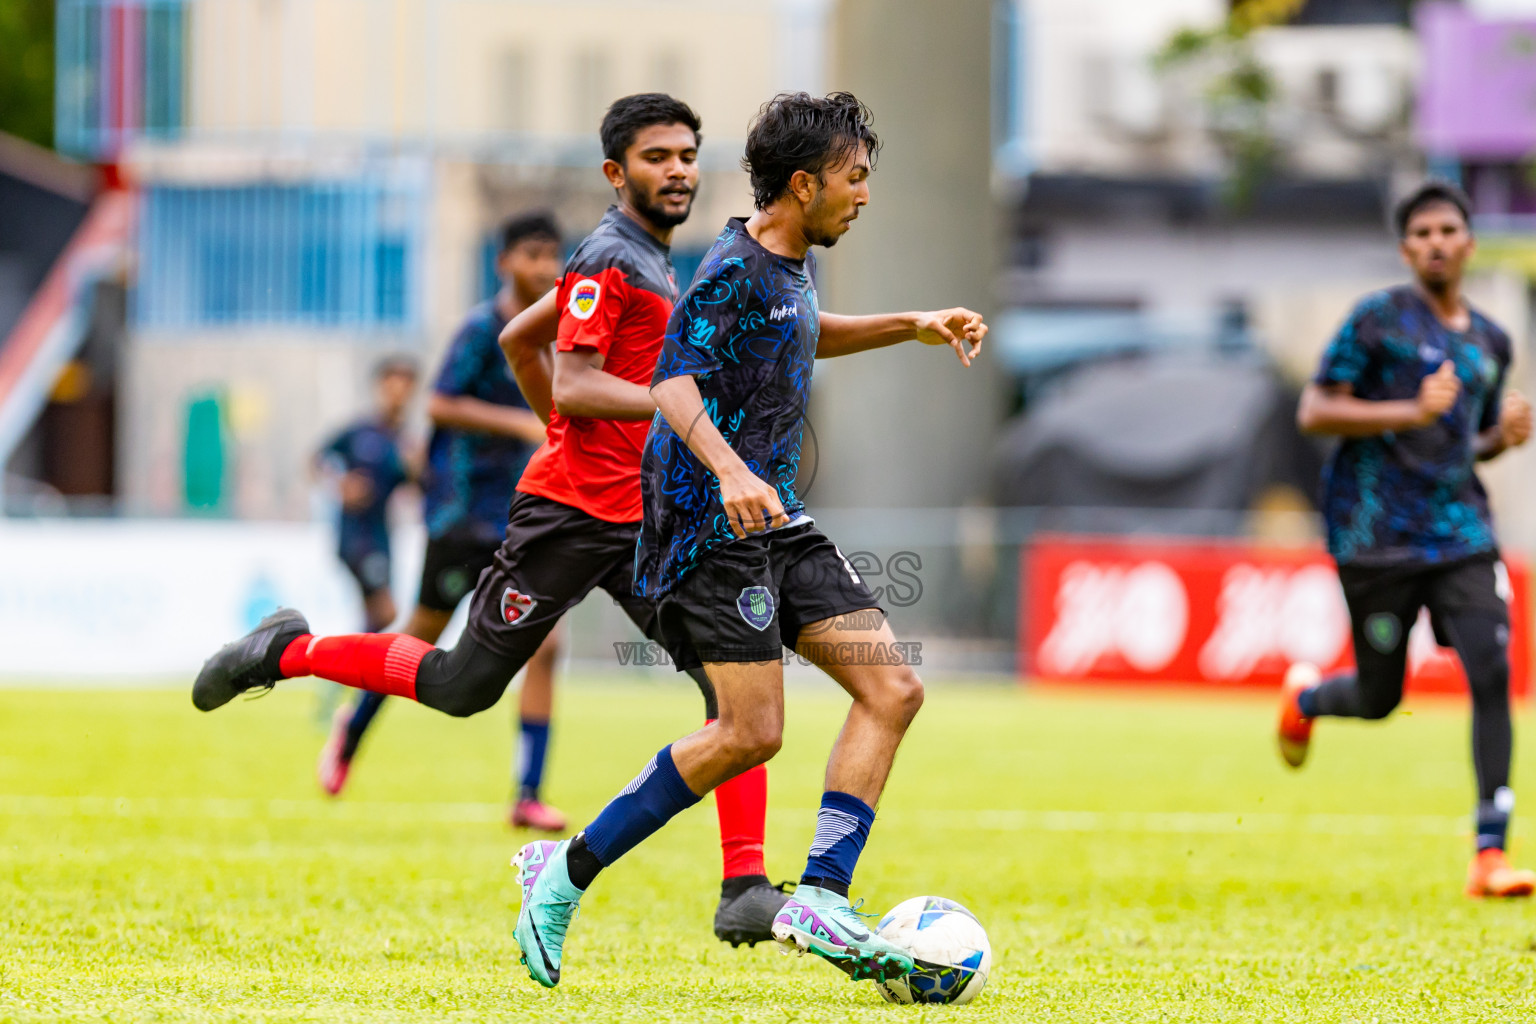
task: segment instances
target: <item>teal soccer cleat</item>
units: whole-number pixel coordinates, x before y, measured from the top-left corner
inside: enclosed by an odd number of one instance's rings
[[[876,935],[846,898],[823,888],[801,885],[773,921],[772,936],[786,951],[811,952],[833,964],[855,980],[890,980],[908,973],[914,969],[914,957]]]
[[[514,935],[522,953],[521,961],[526,967],[530,976],[541,985],[552,988],[559,983],[563,943],[570,922],[576,916],[583,891],[571,885],[566,864],[566,854],[570,840],[559,841],[539,841],[525,845],[512,860],[512,866],[518,870],[522,897]]]

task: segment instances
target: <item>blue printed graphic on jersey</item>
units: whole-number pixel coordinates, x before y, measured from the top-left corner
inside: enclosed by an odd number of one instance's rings
[[[341,508],[338,520],[339,556],[349,563],[362,564],[375,554],[389,555],[389,539],[386,515],[387,502],[393,491],[409,478],[399,452],[397,434],[375,421],[365,420],[349,426],[322,449],[320,455],[341,472],[355,472],[368,477],[372,491],[366,504],[358,508]]]
[[[793,517],[805,507],[794,489],[800,463],[802,434],[819,331],[814,255],[798,261],[769,252],[752,239],[741,219],[732,218],[711,248],[691,285],[671,314],[652,384],[686,374],[695,377],[708,417],[749,469],[775,488],[787,514]],[[637,554],[637,593],[656,598],[671,590],[710,552],[734,540],[720,497],[718,482],[659,413],[653,420],[642,459],[641,476],[644,517]]]
[[[1323,509],[1330,551],[1339,562],[1362,565],[1435,564],[1491,550],[1497,546],[1486,495],[1474,471],[1476,434],[1498,423],[1501,393],[1511,355],[1510,340],[1498,327],[1474,309],[1467,332],[1453,332],[1441,324],[1414,287],[1404,286],[1367,295],[1357,306],[1327,348],[1315,380],[1322,386],[1348,384],[1355,396],[1370,400],[1411,400],[1417,396],[1421,380],[1449,360],[1463,388],[1454,407],[1430,427],[1372,437],[1343,439],[1325,471]]]
[[[527,442],[507,437],[440,427],[433,429],[428,448],[424,516],[429,533],[434,539],[452,533],[493,541],[503,536],[508,508],[517,483],[535,447]],[[491,300],[475,306],[450,344],[434,388],[438,395],[465,396],[504,406],[528,408],[499,347],[498,337],[505,324]]]

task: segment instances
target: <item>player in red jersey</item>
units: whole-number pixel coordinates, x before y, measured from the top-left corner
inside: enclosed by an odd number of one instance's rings
[[[193,687],[194,705],[205,711],[221,706],[242,691],[271,686],[282,679],[314,675],[371,692],[405,697],[459,717],[491,708],[563,614],[598,586],[607,591],[646,635],[660,641],[654,604],[634,593],[634,557],[641,519],[640,455],[655,407],[648,388],[677,292],[668,249],[673,229],[688,217],[697,184],[698,117],[686,104],[661,94],[641,94],[616,100],[603,121],[604,172],[620,198],[572,255],[552,301],[548,296],[508,328],[505,346],[531,407],[548,421],[547,439],[523,472],[509,511],[504,541],[476,588],[464,637],[449,651],[399,633],[312,637],[301,613],[284,608],[208,660]],[[767,879],[762,852],[766,803],[766,770],[760,765],[717,789],[725,874],[714,931],[733,944],[765,940],[786,894]],[[704,695],[708,720],[718,718],[714,690],[702,670],[690,670]],[[550,313],[559,317],[553,354],[537,343],[548,339]]]

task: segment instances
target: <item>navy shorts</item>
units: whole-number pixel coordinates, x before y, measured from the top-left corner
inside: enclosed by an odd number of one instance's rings
[[[373,548],[360,548],[341,552],[341,560],[357,582],[365,598],[370,598],[377,593],[388,589],[391,577],[391,561],[389,552],[385,549]]]
[[[867,585],[832,541],[810,523],[738,539],[707,555],[675,588],[660,598],[657,607],[660,629],[669,653],[678,669],[694,668],[703,663],[776,661],[804,641],[815,641],[808,631],[813,624],[862,611],[874,613],[870,625],[882,623],[884,613]]]
[[[417,604],[424,608],[445,613],[452,613],[464,597],[474,589],[480,576],[491,563],[499,543],[464,534],[450,533],[442,537],[429,539],[426,549]]]

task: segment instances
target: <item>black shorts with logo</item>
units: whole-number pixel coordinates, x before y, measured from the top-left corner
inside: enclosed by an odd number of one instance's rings
[[[884,615],[875,597],[834,543],[808,523],[736,540],[711,553],[657,603],[661,632],[670,655],[679,669],[696,668],[700,663],[778,661],[786,647],[794,650],[811,624],[865,610]]]
[[[375,548],[359,548],[351,550],[341,552],[341,560],[357,582],[365,599],[373,597],[376,593],[388,589],[391,577],[391,559],[388,551]]]
[[[429,539],[424,558],[418,601],[421,607],[445,613],[452,613],[464,597],[474,589],[482,573],[490,566],[499,544],[467,533],[450,532],[441,537]]]
[[[1508,592],[1507,575],[1496,550],[1439,565],[1416,564],[1384,567],[1369,567],[1341,564],[1338,571],[1351,617],[1357,664],[1363,673],[1378,669],[1400,674],[1406,662],[1406,638],[1423,607],[1428,609],[1436,640],[1443,646],[1452,646],[1447,621],[1451,616],[1469,612],[1482,613],[1497,619],[1508,632],[1508,610],[1504,594]]]
[[[655,606],[634,594],[634,557],[640,522],[614,523],[601,520],[571,506],[544,497],[517,492],[512,501],[505,536],[476,587],[466,631],[479,644],[499,654],[521,660],[529,658],[562,616],[596,587],[607,591],[648,638],[657,641]]]

